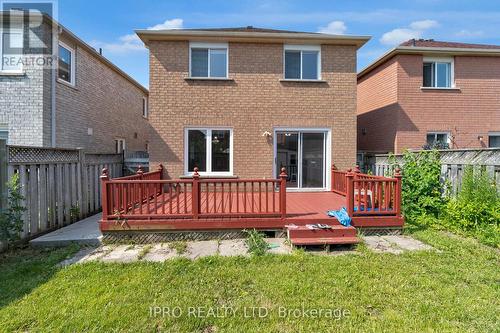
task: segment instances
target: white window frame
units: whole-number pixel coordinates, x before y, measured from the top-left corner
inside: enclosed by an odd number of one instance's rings
[[[143,102],[142,106],[143,110],[142,109],[142,114],[144,118],[148,119],[149,115],[149,111],[148,107],[149,107],[148,103],[148,99],[147,97],[143,97]]]
[[[422,88],[441,89],[446,89],[455,88],[454,65],[454,58],[452,57],[423,57],[422,69],[424,63],[449,63],[450,65],[450,86],[448,87],[440,87],[436,86],[437,84],[437,66],[435,66],[436,68],[434,75],[434,86],[426,87],[423,86]],[[422,74],[422,84],[423,82],[423,72]]]
[[[202,176],[233,176],[233,152],[234,154],[233,145],[233,128],[229,127],[186,127],[184,132],[184,174],[192,176],[194,172],[189,170],[189,143],[188,143],[190,130],[197,130],[206,131],[206,159],[207,163],[206,167],[206,171],[198,173]],[[211,163],[212,159],[212,146],[211,142],[212,132],[212,131],[216,130],[229,130],[230,134],[230,149],[229,172],[213,172]]]
[[[4,29],[0,28],[0,73],[7,74],[20,74],[24,73],[24,67],[22,61],[20,68],[16,69],[3,69],[3,39]],[[10,27],[9,29],[8,27],[8,32],[21,33],[21,35],[23,39],[23,49],[24,51],[24,35],[23,28],[14,28]],[[22,58],[23,54],[23,50],[20,55]]]
[[[437,135],[446,135],[446,142],[450,147],[451,149],[451,137],[450,132],[442,131],[428,131],[426,134],[426,144],[428,144],[427,140],[427,136],[430,135],[434,135],[435,137],[435,141]]]
[[[125,151],[126,149],[126,140],[123,138],[116,138],[115,141],[115,151],[118,155],[119,154]],[[120,143],[122,144],[122,152],[118,152],[117,149],[117,144]]]
[[[283,80],[296,81],[300,80],[301,81],[321,81],[321,45],[300,45],[284,44],[283,51]],[[318,74],[316,79],[303,79],[302,66],[302,51],[318,51],[317,72]],[[286,78],[285,75],[286,66],[285,61],[285,55],[286,51],[300,51],[300,79],[290,78]]]
[[[490,147],[490,137],[500,137],[500,132],[488,132],[488,147],[491,148],[497,148],[495,147]]]
[[[227,79],[229,71],[229,50],[228,43],[217,43],[195,42],[189,42],[189,78],[206,79]],[[208,76],[203,76],[201,77],[192,75],[192,49],[208,49]],[[216,77],[210,76],[210,49],[215,49],[220,50],[224,49],[226,52],[226,72],[224,77]]]
[[[60,82],[71,85],[71,86],[75,86],[76,77],[75,54],[76,56],[75,48],[71,47],[63,42],[59,40],[58,47],[58,53],[59,51],[59,46],[61,46],[66,49],[71,53],[71,62],[70,66],[71,73],[70,82],[64,80],[59,77],[59,73],[57,74],[57,78],[58,82]],[[59,63],[59,58],[58,61]]]

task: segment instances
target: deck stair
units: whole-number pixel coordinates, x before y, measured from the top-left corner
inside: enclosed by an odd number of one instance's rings
[[[305,245],[324,245],[347,244],[355,244],[359,242],[356,230],[353,226],[346,227],[342,225],[327,225],[330,227],[326,229],[311,227],[315,225],[305,225],[301,226],[289,225],[286,228],[288,237],[292,245],[302,246]]]

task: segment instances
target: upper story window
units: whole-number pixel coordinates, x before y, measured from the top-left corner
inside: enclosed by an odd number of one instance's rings
[[[190,45],[190,77],[199,78],[228,78],[228,43],[196,43],[192,42]]]
[[[0,70],[4,72],[21,72],[23,69],[22,57],[23,49],[23,31],[21,27],[9,27],[4,30],[0,30],[0,44],[1,48],[0,51],[1,57]]]
[[[454,64],[452,58],[430,58],[424,57],[423,66],[423,87],[446,88],[450,88],[454,87]]]
[[[284,78],[294,80],[320,80],[321,66],[321,45],[284,45]]]
[[[144,118],[148,118],[148,99],[145,97],[143,97],[142,106],[142,114]]]
[[[488,147],[491,148],[500,148],[500,132],[490,132],[488,136]]]
[[[72,48],[61,42],[60,41],[59,46],[58,77],[59,79],[72,85],[76,84],[75,83],[75,52]]]

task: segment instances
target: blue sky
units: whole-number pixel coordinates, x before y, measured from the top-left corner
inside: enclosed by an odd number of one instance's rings
[[[183,28],[252,26],[261,27],[316,32],[320,31],[345,34],[369,35],[373,38],[358,52],[358,69],[361,69],[401,41],[414,37],[475,43],[500,44],[500,0],[481,1],[446,0],[382,1],[340,1],[336,0],[324,1],[273,1],[269,0],[215,1],[206,0],[180,1],[126,0],[122,1],[66,0],[59,0],[59,21],[82,39],[95,47],[103,47],[104,55],[144,85],[148,87],[148,53],[133,34],[134,29],[151,28]]]

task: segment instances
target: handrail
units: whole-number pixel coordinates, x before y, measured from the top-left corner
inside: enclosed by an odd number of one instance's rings
[[[163,219],[186,218],[198,219],[207,218],[257,217],[275,217],[284,219],[286,215],[286,172],[283,168],[278,179],[201,179],[196,167],[192,179],[172,180],[161,179],[164,167],[160,166],[160,170],[147,173],[142,173],[141,167],[135,176],[109,179],[107,170],[103,168],[103,173],[101,177],[102,187],[103,220],[140,219]]]
[[[358,166],[354,171],[350,169],[346,172],[340,171],[333,167],[332,170],[332,191],[346,197],[347,202],[346,206],[349,216],[386,216],[388,215],[401,217],[401,181],[402,177],[399,169],[396,169],[396,173],[393,178],[381,176],[370,175],[361,173]]]

